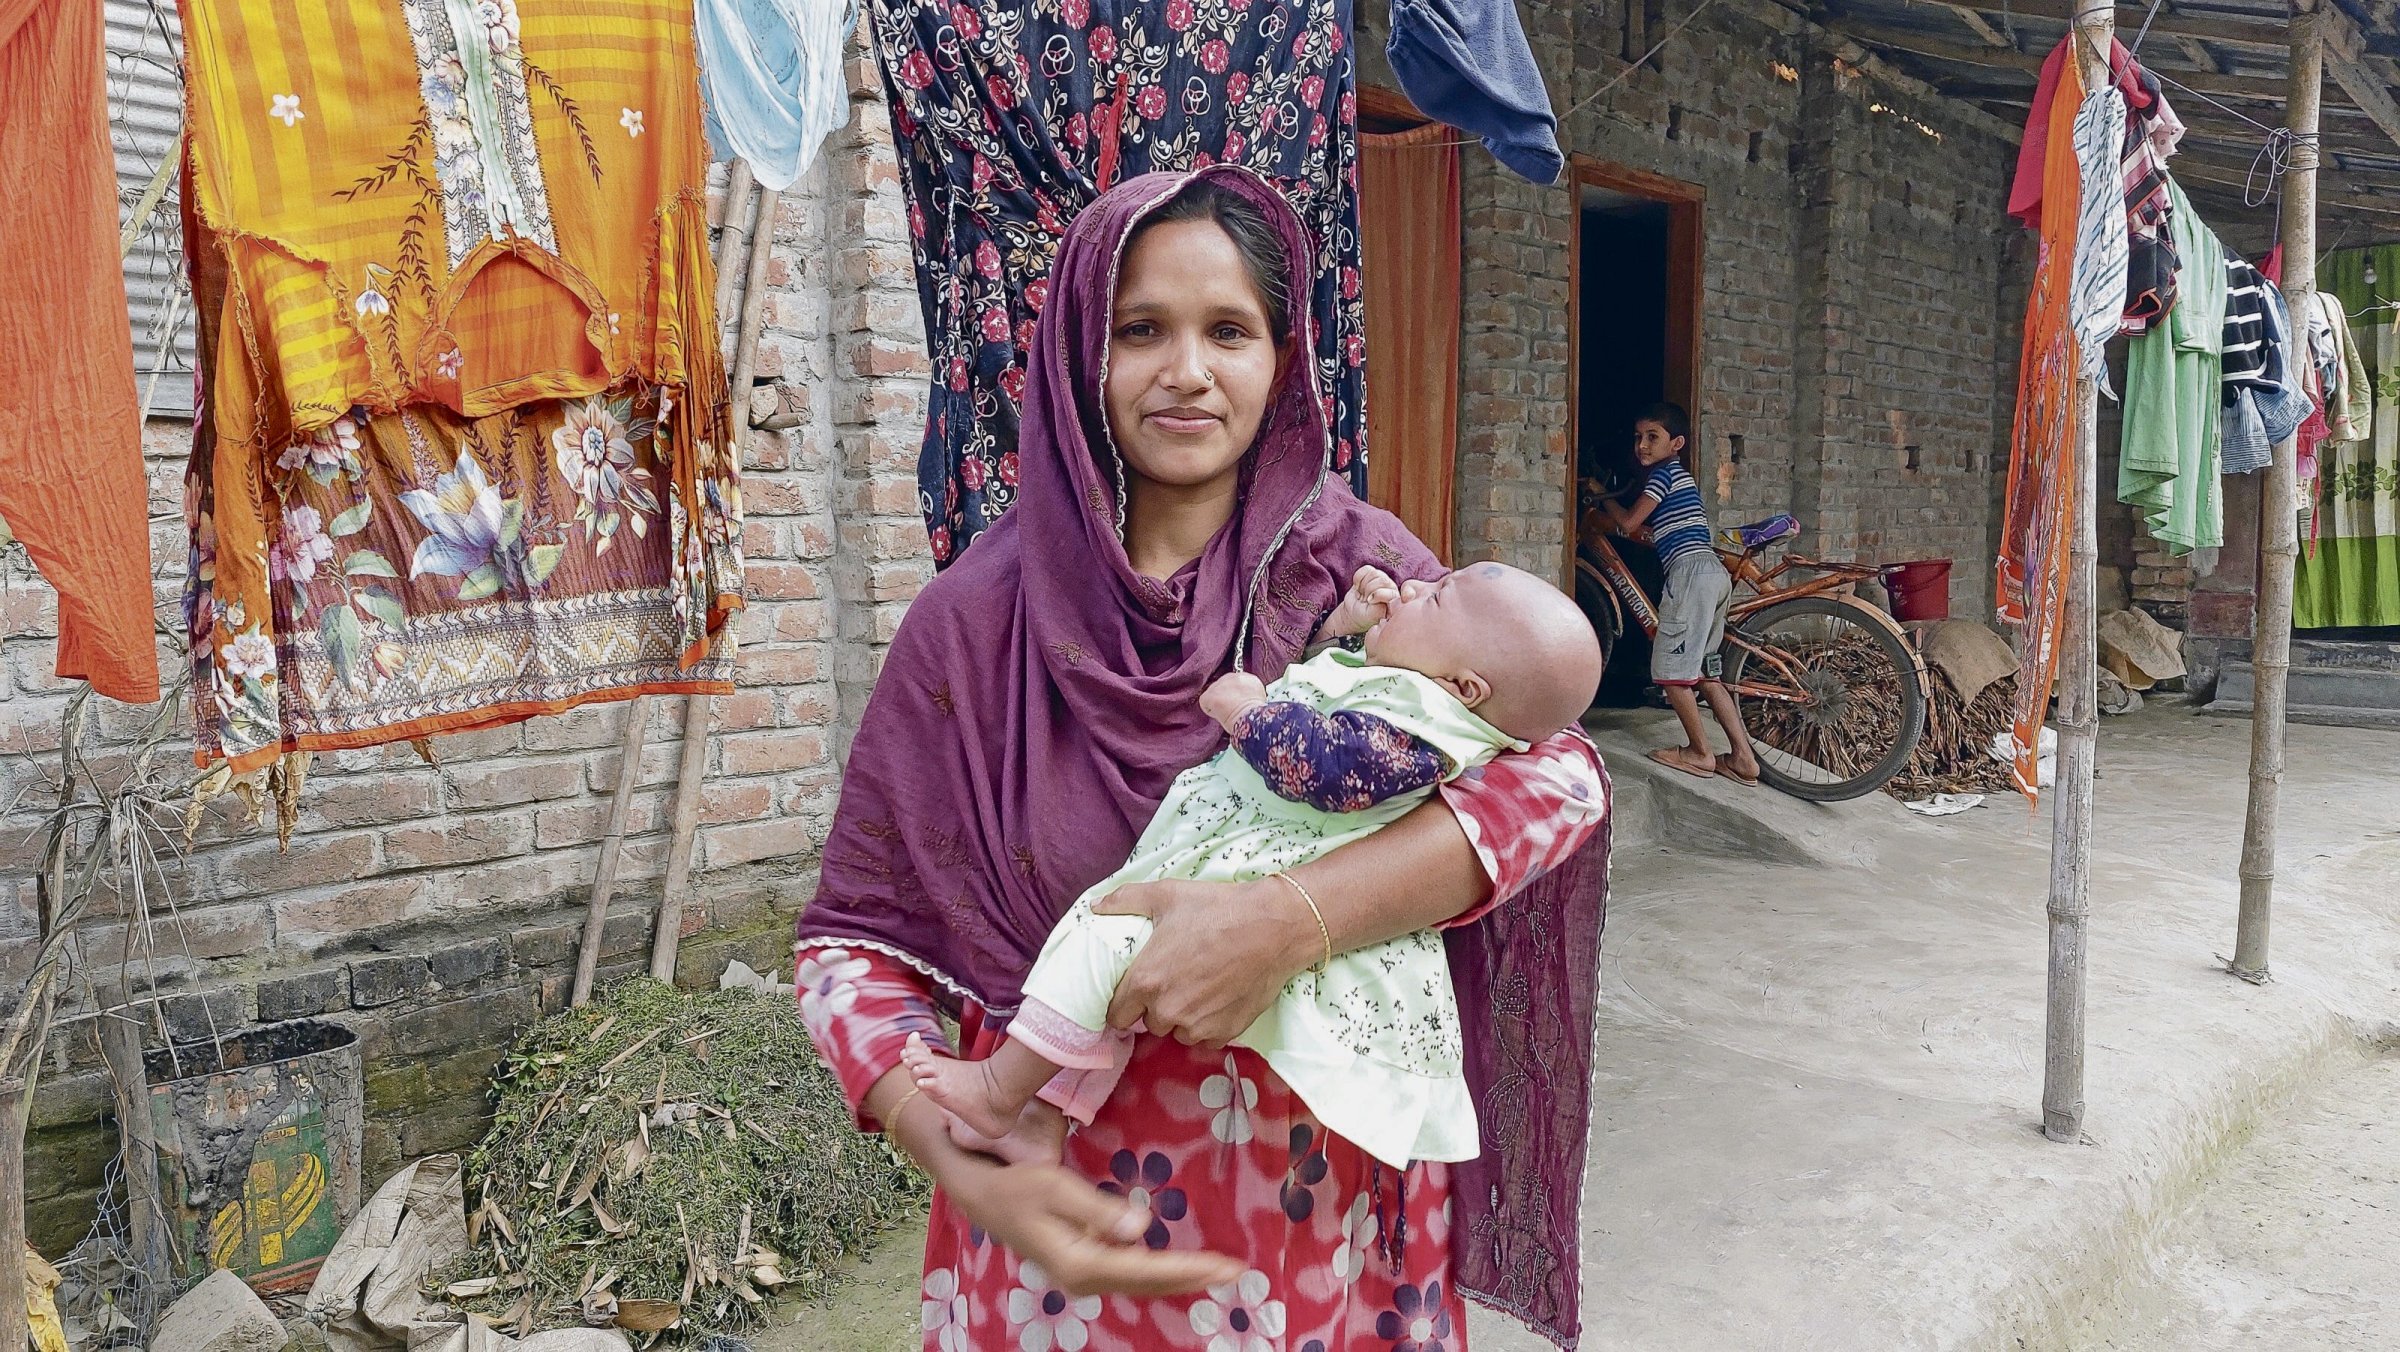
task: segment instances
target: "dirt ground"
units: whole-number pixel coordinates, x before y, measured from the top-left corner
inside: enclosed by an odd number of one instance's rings
[[[2320,1086],[2297,1106],[2270,1118],[2195,1202],[2169,1222],[2150,1268],[2093,1315],[2079,1348],[2117,1352],[2211,1352],[2272,1347],[2281,1352],[2357,1352],[2400,1347],[2400,1285],[2392,1280],[2394,1256],[2400,1254],[2400,1057],[2385,1056]]]
[[[756,1352],[916,1352],[920,1348],[919,1293],[923,1241],[921,1229],[910,1226],[887,1235],[875,1249],[839,1272],[837,1285],[824,1303],[783,1310],[771,1327],[757,1331],[745,1339]]]

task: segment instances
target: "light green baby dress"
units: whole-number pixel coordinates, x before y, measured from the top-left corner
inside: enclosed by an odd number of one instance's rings
[[[1321,971],[1303,971],[1235,1043],[1259,1052],[1326,1126],[1385,1163],[1467,1160],[1479,1154],[1479,1132],[1464,1075],[1459,1022],[1442,937],[1428,929],[1338,955]],[[1112,994],[1153,928],[1145,918],[1094,914],[1092,904],[1126,883],[1170,879],[1245,882],[1297,867],[1397,820],[1426,800],[1433,786],[1398,795],[1356,813],[1330,813],[1277,796],[1235,749],[1180,774],[1123,868],[1085,892],[1056,926],[1024,985],[1025,996],[1086,1030],[1102,1031]],[[1299,702],[1322,714],[1345,710],[1374,716],[1424,741],[1446,758],[1446,779],[1483,764],[1501,751],[1525,749],[1424,675],[1335,650],[1290,668],[1268,688],[1268,699]],[[1206,963],[1210,955],[1194,953],[1180,959]]]

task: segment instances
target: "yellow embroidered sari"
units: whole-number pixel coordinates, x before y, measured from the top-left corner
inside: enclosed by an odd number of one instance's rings
[[[691,8],[670,0],[184,0],[189,126],[186,202],[208,385],[187,493],[195,553],[187,609],[200,692],[200,758],[247,770],[287,751],[359,746],[481,726],[638,692],[727,689],[731,657],[724,621],[740,603],[739,493],[713,303]]]

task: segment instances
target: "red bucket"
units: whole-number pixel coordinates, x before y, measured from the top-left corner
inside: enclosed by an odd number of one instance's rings
[[[1890,613],[1902,621],[1937,621],[1949,618],[1948,589],[1952,561],[1948,559],[1927,559],[1886,566],[1882,574],[1890,599]]]

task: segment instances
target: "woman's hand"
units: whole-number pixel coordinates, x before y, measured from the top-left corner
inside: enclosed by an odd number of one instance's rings
[[[1151,919],[1155,932],[1118,986],[1109,1011],[1109,1024],[1122,1029],[1141,1025],[1149,1032],[1195,1046],[1214,1047],[1232,1040],[1263,1014],[1290,979],[1321,956],[1324,939],[1301,900],[1282,883],[1271,879],[1240,883],[1173,880],[1127,884],[1096,905],[1098,913],[1138,915]]]
[[[1057,1165],[1028,1163],[1002,1166],[987,1163],[954,1180],[937,1174],[952,1202],[1022,1260],[1037,1264],[1052,1284],[1072,1295],[1111,1293],[1139,1296],[1163,1296],[1190,1293],[1237,1280],[1245,1268],[1240,1259],[1202,1250],[1150,1250],[1142,1238],[1152,1219],[1148,1207],[1100,1191],[1094,1184]]]
[[[903,1065],[885,1073],[868,1092],[864,1106],[869,1117],[883,1124],[894,1142],[932,1177],[956,1208],[1022,1259],[1038,1264],[1058,1287],[1075,1295],[1109,1293],[1154,1296],[1189,1293],[1236,1280],[1246,1265],[1234,1258],[1208,1251],[1151,1251],[1142,1239],[1152,1220],[1148,1207],[1100,1191],[1096,1185],[1051,1162],[1007,1163],[961,1146],[954,1138],[949,1116],[914,1092],[913,1079]]]

